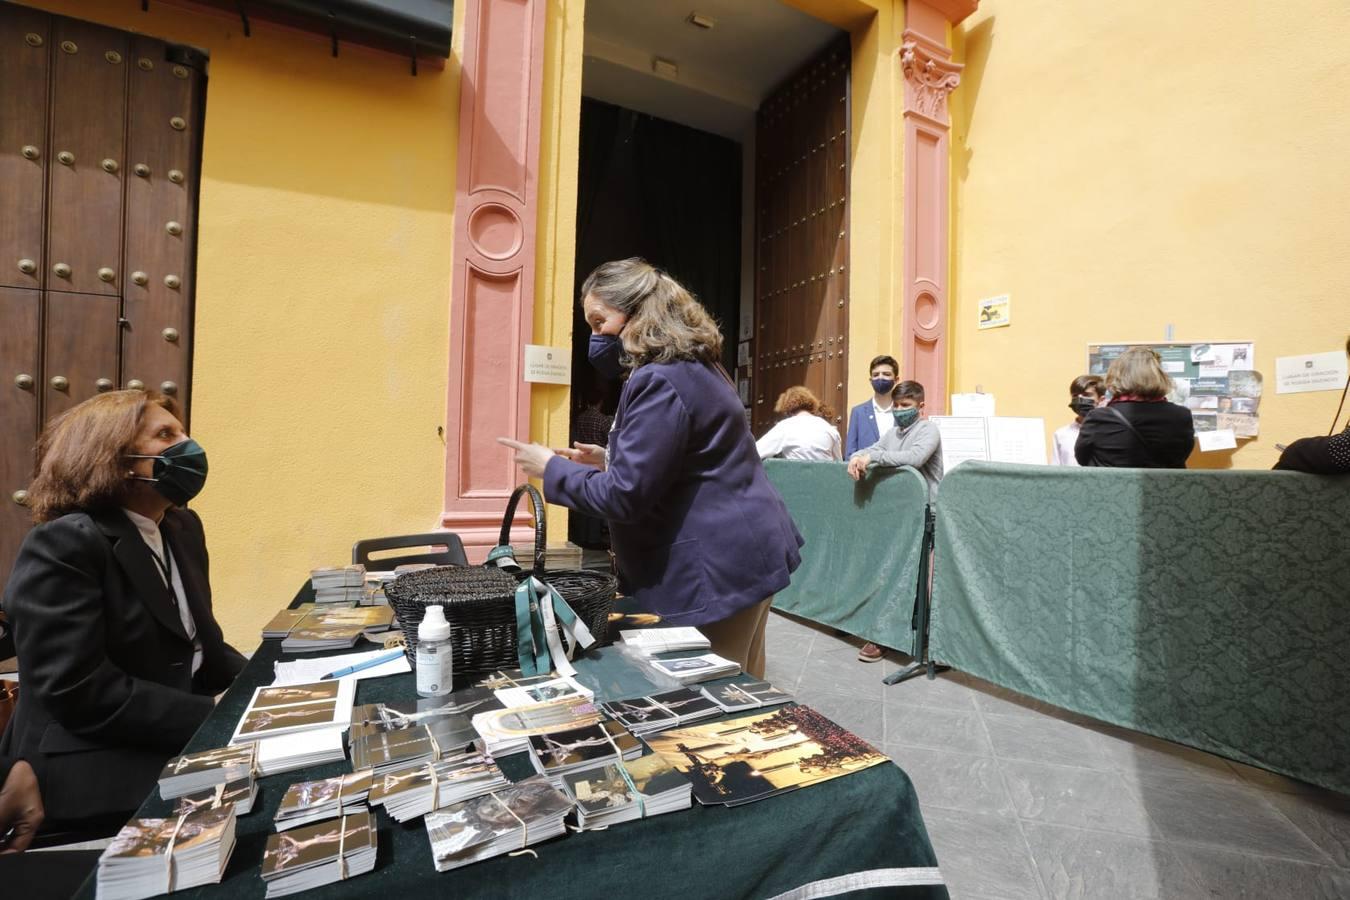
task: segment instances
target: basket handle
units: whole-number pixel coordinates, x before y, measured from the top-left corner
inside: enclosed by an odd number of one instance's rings
[[[532,572],[541,574],[544,570],[546,543],[546,521],[544,515],[544,501],[538,490],[527,482],[516,487],[509,499],[499,537],[499,546],[508,546],[510,541],[510,532],[518,503],[523,493],[529,496],[535,533],[534,559]]]

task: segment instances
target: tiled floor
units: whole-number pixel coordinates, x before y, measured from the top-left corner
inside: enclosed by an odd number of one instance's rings
[[[775,612],[768,621],[768,679],[880,747],[913,779],[941,868],[955,900],[1034,898],[1301,898],[1350,898],[1350,799],[1208,754],[1081,717],[955,672],[886,687],[880,680],[900,663],[898,655],[875,665],[856,661],[858,641]]]

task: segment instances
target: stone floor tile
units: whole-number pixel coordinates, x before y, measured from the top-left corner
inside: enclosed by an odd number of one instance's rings
[[[983,717],[996,755],[1001,759],[1014,759],[1099,769],[1109,768],[1098,747],[1096,735],[1082,726],[1047,716],[1035,714],[1002,715],[986,713]]]
[[[882,707],[878,700],[847,694],[826,691],[804,684],[793,697],[798,703],[808,706],[857,735],[879,750],[884,747],[884,721]]]
[[[1042,895],[1033,863],[1017,819],[1013,816],[933,809],[924,813],[926,825],[951,896],[955,900],[1039,900]]]
[[[1142,837],[1105,833],[1023,821],[1023,831],[1046,892],[1052,900],[1194,900],[1207,896],[1174,852],[1165,844]]]
[[[1343,900],[1350,895],[1350,872],[1333,867],[1264,857],[1225,848],[1175,845],[1175,851],[1205,892],[1203,896],[1220,900],[1271,900],[1275,898],[1296,898],[1300,900]]]
[[[1269,793],[1264,798],[1332,859],[1334,865],[1350,870],[1350,797],[1327,792],[1319,795],[1304,793],[1297,794]]]
[[[1005,814],[1012,809],[997,763],[993,758],[888,743],[886,754],[909,775],[915,785],[922,810],[942,809]]]
[[[892,705],[886,708],[886,743],[961,753],[977,756],[993,756],[992,747],[978,712],[974,710],[953,710],[928,707]]]
[[[1014,810],[1024,820],[1112,832],[1147,838],[1153,836],[1153,827],[1139,794],[1116,772],[1004,759],[999,763]]]

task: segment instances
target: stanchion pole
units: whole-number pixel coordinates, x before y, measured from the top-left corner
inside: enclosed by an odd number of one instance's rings
[[[931,505],[925,507],[918,580],[916,588],[914,611],[912,617],[912,626],[915,632],[914,661],[885,677],[882,682],[887,685],[895,684],[921,674],[933,679],[938,671],[945,671],[948,667],[938,665],[928,657],[929,617],[931,602],[931,562],[934,543],[934,517]]]

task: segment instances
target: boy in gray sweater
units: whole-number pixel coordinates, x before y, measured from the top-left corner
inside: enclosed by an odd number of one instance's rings
[[[893,391],[895,427],[883,433],[878,441],[869,447],[856,451],[849,459],[847,470],[853,481],[861,480],[871,468],[911,466],[921,474],[927,483],[929,504],[933,501],[943,473],[940,435],[936,425],[921,416],[924,405],[924,388],[916,381],[902,381]],[[868,641],[860,650],[858,658],[865,662],[881,661],[884,649]]]

